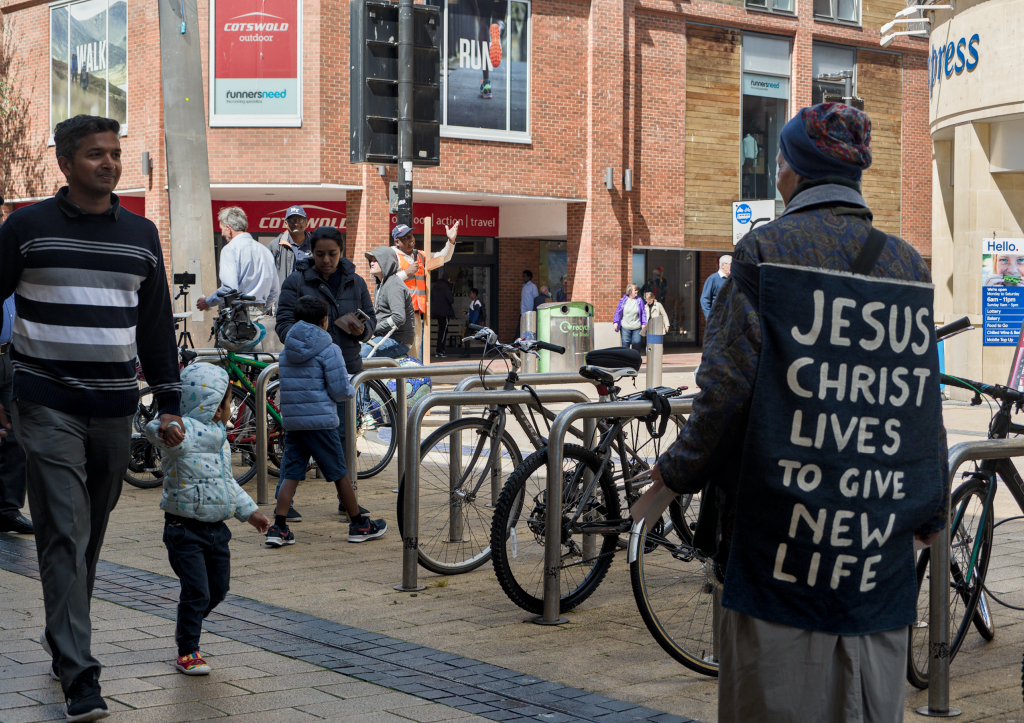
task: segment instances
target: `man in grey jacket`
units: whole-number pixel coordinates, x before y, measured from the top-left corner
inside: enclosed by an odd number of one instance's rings
[[[365,254],[370,266],[370,270],[376,280],[374,302],[377,324],[371,342],[362,344],[361,357],[368,358],[374,345],[378,345],[375,356],[396,358],[406,355],[414,342],[413,309],[412,298],[407,286],[398,275],[399,263],[395,250],[391,247],[381,246]],[[383,338],[393,330],[391,337]]]

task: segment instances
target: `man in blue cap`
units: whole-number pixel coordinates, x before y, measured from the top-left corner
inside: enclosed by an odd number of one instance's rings
[[[271,242],[270,249],[273,255],[280,283],[282,284],[285,280],[294,270],[297,263],[306,259],[311,255],[310,244],[311,232],[307,231],[308,219],[306,212],[301,205],[293,205],[287,209],[285,217],[286,230]]]
[[[931,314],[933,288],[926,263],[907,242],[872,228],[872,214],[860,191],[861,173],[871,165],[870,122],[866,114],[844,104],[828,103],[803,109],[782,129],[776,186],[787,208],[779,219],[750,231],[737,245],[731,270],[709,315],[692,414],[672,446],[658,458],[651,477],[679,494],[702,492],[699,504],[713,510],[709,531],[699,524],[693,541],[707,556],[709,592],[722,597],[719,624],[719,722],[732,723],[823,721],[861,723],[903,720],[908,627],[916,619],[917,589],[913,543],[928,544],[945,524],[948,474]],[[913,368],[917,407],[899,395],[888,372],[904,373]],[[899,431],[903,442],[870,444],[872,424]],[[896,317],[912,304],[921,311],[913,346],[908,346],[911,325]],[[889,325],[885,344],[875,343],[883,310]],[[861,495],[851,481],[869,467],[877,472],[858,477]],[[894,337],[896,320],[904,331],[902,344]],[[899,493],[889,483],[901,478]]]

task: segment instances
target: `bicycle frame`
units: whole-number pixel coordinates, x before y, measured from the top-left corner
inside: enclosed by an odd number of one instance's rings
[[[264,362],[257,359],[239,355],[231,351],[227,351],[225,357],[225,368],[232,381],[239,384],[256,398],[256,387],[249,379],[247,369],[252,368],[262,371],[270,366],[271,362]],[[283,424],[280,412],[273,403],[268,400],[266,407],[267,411],[278,424]]]

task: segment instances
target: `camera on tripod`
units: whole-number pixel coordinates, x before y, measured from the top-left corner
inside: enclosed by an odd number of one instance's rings
[[[179,335],[178,344],[179,348],[187,346],[194,348],[194,344],[190,333],[187,328],[187,319],[191,317],[191,313],[188,309],[188,304],[189,286],[195,284],[197,279],[196,274],[186,272],[173,274],[173,280],[174,284],[178,285],[178,293],[173,298],[174,302],[179,298],[184,297],[183,305],[186,311],[181,313],[174,313],[175,325],[176,330],[180,321],[185,326]]]
[[[179,285],[185,286],[194,285],[196,282],[196,273],[175,273],[173,276],[173,283]]]

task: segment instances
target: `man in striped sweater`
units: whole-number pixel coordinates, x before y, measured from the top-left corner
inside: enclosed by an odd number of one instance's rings
[[[68,183],[54,197],[14,212],[0,228],[0,299],[15,293],[16,315],[13,327],[13,427],[26,455],[28,497],[35,530],[46,617],[41,643],[52,657],[51,675],[60,680],[67,703],[66,716],[69,723],[84,723],[108,716],[98,681],[101,666],[91,653],[90,605],[97,563],[109,515],[119,498],[138,400],[135,361],[138,357],[159,404],[161,437],[172,446],[181,442],[180,387],[170,299],[157,230],[152,223],[121,208],[114,191],[121,173],[118,121],[82,114],[57,125],[54,134],[58,164]],[[4,410],[0,406],[0,426],[10,428]]]

